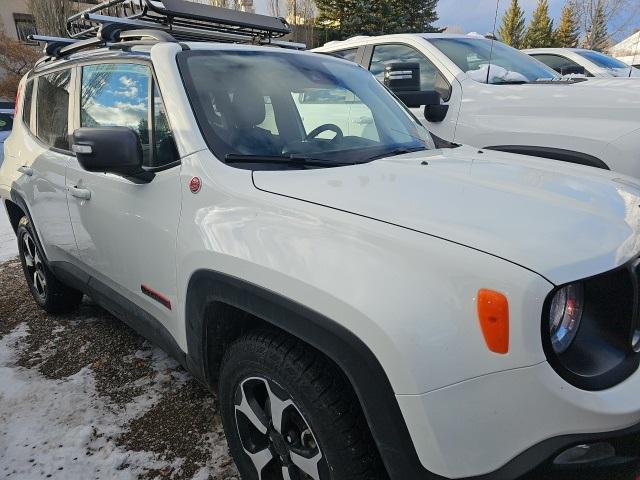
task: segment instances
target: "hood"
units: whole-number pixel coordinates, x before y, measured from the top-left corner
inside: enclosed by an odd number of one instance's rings
[[[592,168],[523,156],[486,151],[481,154],[475,148],[461,148],[409,154],[354,166],[300,171],[254,171],[254,185],[261,190],[327,206],[451,241],[500,257],[539,273],[553,283],[560,284],[608,271],[624,263],[640,252],[640,187],[632,179]]]
[[[603,70],[609,74],[614,77],[623,78],[627,78],[636,79],[640,78],[640,69],[633,67],[628,67],[626,68],[603,68]]]

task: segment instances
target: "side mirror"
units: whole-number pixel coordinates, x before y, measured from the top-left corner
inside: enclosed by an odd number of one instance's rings
[[[585,75],[586,71],[584,67],[576,65],[572,65],[574,66],[569,66],[561,67],[561,68],[559,73],[564,76],[565,75],[569,75],[573,74],[578,75]]]
[[[128,127],[102,127],[100,128],[78,128],[72,135],[72,149],[76,156],[81,167],[86,170],[92,172],[113,173],[136,180],[147,182],[153,178],[153,173],[144,170],[142,166],[143,155],[141,142],[137,133]]]
[[[437,104],[430,105],[426,105],[424,111],[424,116],[426,120],[433,123],[437,123],[441,122],[445,119],[448,112],[449,105]]]
[[[389,63],[385,68],[384,79],[384,85],[390,90],[409,108],[418,108],[425,105],[425,116],[429,122],[439,122],[443,120],[446,115],[448,109],[448,105],[441,105],[442,95],[436,91],[420,91],[420,64],[411,62]]]

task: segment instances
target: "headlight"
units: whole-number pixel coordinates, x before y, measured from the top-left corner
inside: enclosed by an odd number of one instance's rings
[[[543,306],[541,328],[543,349],[550,366],[566,381],[577,388],[590,391],[601,391],[619,384],[631,376],[640,367],[640,259],[636,258],[610,271],[559,286],[549,293]]]
[[[584,289],[582,283],[574,283],[565,286],[557,291],[552,301],[550,309],[550,331],[551,341],[553,348],[557,354],[561,354],[567,350],[575,338],[579,328],[584,307]]]

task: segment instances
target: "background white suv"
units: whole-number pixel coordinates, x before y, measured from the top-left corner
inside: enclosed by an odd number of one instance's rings
[[[374,37],[357,37],[341,42],[331,42],[315,51],[334,55],[357,62],[372,72],[380,81],[384,81],[385,68],[394,63],[413,63],[419,65],[419,92],[437,92],[440,98],[433,96],[427,100],[417,97],[410,105],[412,110],[436,138],[438,144],[457,143],[572,162],[616,171],[640,178],[640,83],[623,79],[589,79],[561,81],[558,73],[525,54],[502,43],[472,36],[440,34],[403,34]],[[490,56],[492,68],[487,69]]]
[[[322,55],[267,47],[174,41],[172,31],[118,32],[105,49],[85,41],[39,63],[22,81],[14,126],[0,173],[0,194],[17,235],[23,269],[35,301],[50,313],[75,307],[84,293],[170,352],[207,387],[216,390],[231,451],[243,478],[273,480],[342,480],[463,478],[471,477],[513,479],[539,466],[587,469],[635,466],[640,425],[640,306],[638,299],[640,240],[640,187],[633,179],[602,170],[474,148],[434,149],[427,131],[370,73],[352,63]],[[319,124],[318,101],[331,103]],[[360,121],[352,129],[343,119],[355,117]]]
[[[603,53],[591,50],[572,48],[539,48],[522,50],[526,53],[563,75],[567,74],[578,73],[581,68],[584,74],[589,77],[612,78],[640,78],[640,69],[630,66],[619,60]]]

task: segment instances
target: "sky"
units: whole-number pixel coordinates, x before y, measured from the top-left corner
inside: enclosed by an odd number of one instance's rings
[[[437,12],[440,18],[438,24],[444,26],[457,26],[462,28],[466,32],[475,31],[482,34],[493,31],[493,26],[496,8],[496,0],[439,0]],[[559,17],[562,7],[564,4],[564,0],[548,0],[551,17]],[[521,7],[525,12],[528,17],[535,7],[537,0],[520,0]],[[510,4],[510,0],[500,0],[499,4],[498,25],[503,14]]]
[[[440,19],[437,23],[438,26],[458,27],[465,32],[475,31],[482,34],[493,31],[493,25],[496,7],[496,0],[439,0],[437,9]],[[550,11],[552,18],[559,18],[565,0],[548,0]],[[538,0],[520,0],[521,6],[524,10],[527,18],[529,18]],[[267,0],[253,0],[258,13],[267,13]],[[510,0],[499,0],[499,8],[498,25],[503,13],[510,4]],[[627,31],[617,35],[616,41],[621,40],[633,31]],[[634,26],[640,29],[640,17]]]

